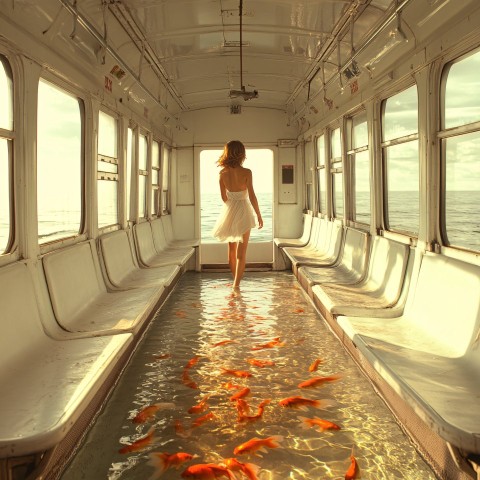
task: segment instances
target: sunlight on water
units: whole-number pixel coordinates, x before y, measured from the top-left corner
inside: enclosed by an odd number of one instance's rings
[[[265,480],[343,479],[349,466],[352,449],[361,469],[363,480],[401,479],[426,480],[436,478],[404,435],[390,412],[306,299],[291,273],[247,273],[242,285],[241,295],[232,298],[226,275],[189,273],[185,274],[153,322],[105,408],[98,418],[73,462],[63,476],[63,480],[92,479],[154,479],[155,470],[148,462],[150,452],[186,452],[199,457],[164,472],[161,479],[178,479],[187,466],[197,463],[219,462],[232,456],[235,448],[253,437],[282,436],[279,448],[268,448],[264,456],[236,455],[238,461],[258,464],[258,479]],[[227,389],[227,383],[250,388],[250,394],[244,398],[251,408],[249,415],[254,417],[261,402],[269,399],[259,420],[239,421],[235,400],[229,400],[240,389]],[[325,402],[323,408],[308,407],[305,411],[281,407],[279,401],[294,395]],[[318,417],[336,423],[341,429],[320,431],[307,427],[299,417]],[[155,439],[142,450],[121,454],[119,450],[144,437],[153,426]],[[299,388],[298,384],[313,377],[340,375],[340,379],[315,388]],[[132,420],[143,408],[160,402],[162,407],[146,423],[136,423]],[[227,374],[224,369],[249,372],[251,376],[243,378]],[[204,410],[188,414],[189,409],[204,399]],[[251,359],[274,362],[274,365],[254,366]],[[317,370],[310,372],[309,367],[316,358],[322,359]],[[238,478],[247,478],[236,472]]]

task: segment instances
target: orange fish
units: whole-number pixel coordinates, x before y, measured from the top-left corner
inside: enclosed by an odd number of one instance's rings
[[[234,340],[224,340],[219,342],[218,342],[212,345],[212,348],[220,346],[223,346],[232,343],[238,343]]]
[[[340,430],[341,428],[340,426],[330,421],[318,418],[319,417],[309,418],[299,416],[298,419],[302,421],[305,427],[305,428],[314,427],[319,431],[322,432],[325,430]]]
[[[227,390],[238,389],[244,388],[240,385],[234,384],[230,382],[226,382],[221,384],[221,387],[226,388]]]
[[[346,473],[345,474],[345,480],[353,480],[359,478],[360,478],[360,469],[356,460],[356,459],[353,454],[353,449],[352,447],[352,452],[350,456],[351,463]]]
[[[197,383],[193,381],[189,375],[188,370],[184,370],[183,374],[182,375],[182,382],[184,385],[189,387],[193,389],[197,389],[199,388]]]
[[[207,401],[210,395],[206,395],[199,403],[195,405],[188,409],[188,413],[192,414],[196,414],[201,412],[205,410],[208,406]]]
[[[257,414],[251,416],[247,415],[245,415],[239,411],[239,417],[238,421],[241,422],[249,422],[259,420],[263,415],[264,410],[265,406],[269,404],[271,400],[267,399],[262,401],[259,405],[257,409]]]
[[[251,454],[257,454],[258,451],[267,452],[266,447],[271,448],[276,448],[280,447],[279,443],[283,440],[283,437],[279,435],[275,435],[261,439],[262,438],[253,438],[242,444],[238,446],[234,450],[234,455]]]
[[[177,435],[183,438],[186,438],[190,436],[191,432],[189,431],[185,431],[185,430],[181,421],[182,420],[176,419],[174,425],[175,431]]]
[[[294,310],[294,313],[303,313],[306,311],[302,308],[298,308]]]
[[[246,387],[234,394],[230,397],[230,401],[235,401],[242,398],[246,396],[251,392],[250,388]]]
[[[155,432],[154,427],[151,427],[147,434],[131,444],[123,447],[118,452],[122,454],[126,453],[135,452],[146,448],[151,445],[155,438],[154,435]]]
[[[177,468],[184,463],[198,457],[198,455],[194,455],[184,452],[180,452],[172,454],[157,452],[153,452],[148,455],[151,460],[147,463],[153,466],[156,470],[155,474],[149,479],[152,480],[159,478],[167,469],[173,467]]]
[[[182,310],[177,310],[175,313],[176,316],[180,318],[186,318],[187,316],[186,312]]]
[[[324,408],[331,405],[331,403],[327,401],[323,400],[313,400],[298,396],[293,396],[280,400],[279,403],[282,407],[289,408],[299,409],[303,410],[307,410],[307,407],[311,406],[317,408]]]
[[[227,369],[222,367],[221,370],[222,370],[222,374],[225,374],[232,375],[236,377],[245,378],[251,377],[253,375],[249,372],[240,370],[235,370]]]
[[[176,406],[172,403],[158,403],[145,407],[131,420],[135,423],[144,423],[154,418],[155,415],[158,410],[166,408],[173,408]]]
[[[192,428],[198,427],[205,423],[206,422],[212,420],[217,417],[211,412],[208,413],[198,418],[192,423]]]
[[[261,360],[253,358],[246,359],[246,361],[252,365],[257,367],[262,368],[269,366],[275,366],[275,362],[268,360]]]
[[[247,402],[243,399],[237,399],[236,402],[236,407],[239,415],[239,419],[242,415],[248,414],[250,411],[250,407]]]
[[[243,473],[249,480],[258,480],[257,474],[260,469],[258,465],[251,463],[243,463],[234,458],[226,458],[223,462],[227,468],[233,471],[239,471]]]
[[[269,342],[262,344],[260,344],[256,346],[251,348],[251,350],[259,350],[269,348],[280,347],[285,345],[284,342],[280,342],[280,337],[275,338]]]
[[[333,382],[338,380],[342,377],[339,375],[333,375],[331,376],[319,377],[315,377],[300,383],[298,386],[300,388],[313,388],[318,386],[322,386],[324,384],[328,382]]]
[[[233,474],[228,468],[212,463],[206,464],[198,464],[190,466],[185,469],[181,475],[182,478],[187,478],[199,480],[214,480],[218,478],[225,477],[231,480],[236,480],[236,478]]]
[[[194,366],[201,358],[200,356],[194,356],[188,361],[184,368],[187,369],[188,369]]]
[[[309,367],[309,372],[312,372],[317,370],[319,365],[322,363],[322,359],[318,358],[317,359],[313,361],[311,365]]]

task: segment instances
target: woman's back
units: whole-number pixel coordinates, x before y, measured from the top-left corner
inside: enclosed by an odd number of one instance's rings
[[[224,167],[220,173],[221,179],[227,190],[231,192],[237,192],[245,190],[248,188],[248,183],[249,175],[251,174],[250,170],[240,166],[234,168],[230,167]]]

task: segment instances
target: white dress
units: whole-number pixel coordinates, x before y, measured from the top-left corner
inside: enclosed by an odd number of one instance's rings
[[[234,192],[226,191],[227,199],[212,231],[213,236],[222,242],[243,242],[243,234],[245,233],[256,225],[254,211],[248,196],[248,190],[243,190],[238,192]]]

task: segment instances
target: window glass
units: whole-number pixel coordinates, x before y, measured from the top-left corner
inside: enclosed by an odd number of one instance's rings
[[[153,141],[152,146],[152,167],[151,171],[152,185],[151,206],[151,210],[153,215],[158,215],[160,207],[160,146],[157,141]]]
[[[366,112],[363,112],[352,118],[353,124],[352,148],[356,149],[368,145],[368,129]]]
[[[146,135],[140,134],[139,139],[139,170],[138,211],[140,218],[146,218],[147,214],[147,174],[148,176],[147,167],[148,143]]]
[[[448,74],[445,90],[445,111],[444,116],[445,128],[450,128],[480,121],[480,97],[478,93],[480,90],[480,79],[478,73],[480,70],[480,52],[478,52],[451,65]]]
[[[129,126],[127,133],[127,141],[126,164],[126,197],[127,219],[130,220],[134,220],[131,216],[132,209],[131,206],[131,191],[132,171],[133,165],[134,151],[133,130]]]
[[[82,218],[82,179],[83,161],[82,138],[83,109],[79,99],[41,79],[39,83],[38,96],[37,138],[37,176],[38,234],[40,243],[74,235],[80,233]]]
[[[0,54],[0,128],[4,130],[0,137],[0,254],[6,252],[9,246],[12,230],[12,200],[13,196],[12,187],[11,169],[12,161],[11,155],[13,150],[13,85],[11,71],[8,62]]]
[[[117,119],[101,111],[99,112],[98,145],[97,180],[98,218],[98,226],[101,227],[118,224],[118,170],[117,147],[118,140],[117,127]]]
[[[385,195],[386,216],[385,223],[388,229],[411,235],[418,235],[419,219],[419,162],[418,139],[418,112],[417,89],[415,85],[387,99],[384,103],[382,122],[383,137],[387,143],[382,143],[383,156],[385,175],[384,179],[386,188]]]
[[[341,152],[341,145],[340,128],[337,128],[331,132],[331,157],[332,159],[341,158],[342,153]]]
[[[480,250],[480,162],[478,158],[478,152],[480,152],[480,132],[472,132],[472,133],[456,136],[444,140],[446,168],[445,175],[445,218],[447,238],[449,244],[469,249]]]
[[[334,216],[337,218],[341,218],[344,216],[343,193],[343,173],[335,173],[333,176],[333,186]]]
[[[7,61],[0,55],[0,128],[7,130],[13,130],[13,85],[11,72]]]
[[[163,213],[169,213],[170,209],[169,187],[170,179],[169,181],[170,169],[170,153],[171,153],[169,149],[165,147],[163,150],[162,169],[162,209]]]
[[[417,89],[415,85],[391,97],[385,101],[385,105],[383,120],[383,140],[387,141],[418,133],[418,108]]]
[[[332,180],[332,189],[333,213],[336,218],[343,218],[344,214],[343,195],[343,174],[342,151],[340,129],[339,127],[331,131],[330,140],[330,149],[331,153],[330,164],[330,168]]]
[[[325,152],[325,138],[323,134],[317,138],[317,177],[318,199],[318,211],[322,213],[326,213],[326,195],[325,172],[326,165]]]
[[[354,221],[361,223],[370,224],[370,187],[369,164],[369,153],[367,149],[354,154],[354,192],[355,198]]]

